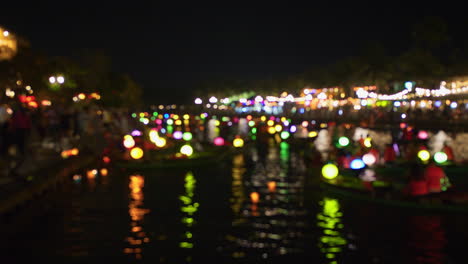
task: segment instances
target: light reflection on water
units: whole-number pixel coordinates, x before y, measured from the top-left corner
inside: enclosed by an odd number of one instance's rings
[[[129,185],[130,193],[128,209],[128,212],[131,219],[130,226],[130,235],[124,240],[129,244],[124,248],[123,252],[132,256],[136,259],[142,259],[143,253],[144,244],[149,243],[150,239],[148,238],[146,233],[143,228],[143,224],[145,215],[149,213],[150,209],[144,208],[144,193],[143,191],[145,178],[141,175],[132,175],[129,177],[130,181]]]
[[[63,230],[56,228],[47,229],[42,237],[46,242],[26,246],[21,249],[36,247],[52,254],[61,254],[68,257],[98,255],[104,252],[116,256],[122,255],[130,257],[129,263],[139,260],[158,264],[179,254],[188,262],[196,258],[198,250],[208,244],[204,236],[210,227],[206,220],[222,223],[227,227],[215,229],[220,232],[215,248],[204,249],[212,255],[220,255],[234,261],[263,260],[268,262],[277,258],[297,255],[311,257],[310,263],[447,263],[448,255],[461,255],[466,249],[460,241],[464,241],[468,236],[466,225],[467,217],[454,215],[421,214],[395,209],[372,206],[363,202],[347,200],[323,194],[315,189],[308,189],[305,180],[320,176],[308,173],[303,158],[293,145],[283,142],[279,143],[272,138],[264,157],[254,148],[247,146],[245,152],[234,155],[226,167],[169,172],[132,174],[109,169],[109,175],[97,167],[98,175],[87,174],[94,169],[83,170],[80,177],[69,175],[74,181],[73,188],[81,194],[73,197],[73,208],[57,207],[55,213],[68,209],[71,216],[55,226],[66,226]],[[227,217],[208,208],[220,208],[225,197],[227,202],[225,207],[232,214]],[[226,186],[210,184],[210,180],[218,177],[227,182]],[[123,193],[118,187],[124,182],[126,199],[115,199]],[[249,197],[253,191],[259,194],[259,202],[253,202]],[[218,196],[203,200],[202,194],[215,192]],[[119,218],[113,215],[123,209],[124,216]],[[164,251],[167,248],[177,248],[177,252]],[[34,236],[30,241],[37,241],[36,236],[30,234],[23,237]],[[41,230],[43,226],[37,225],[34,229]],[[52,238],[59,238],[51,244]],[[114,206],[115,202],[123,207]]]

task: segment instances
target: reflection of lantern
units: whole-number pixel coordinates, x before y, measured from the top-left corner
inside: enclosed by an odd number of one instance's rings
[[[274,181],[269,181],[267,184],[268,188],[270,192],[275,192],[276,190],[276,182]]]
[[[259,199],[260,197],[258,192],[252,192],[250,195],[250,196],[252,203],[258,203],[259,201]]]
[[[142,149],[138,147],[136,147],[132,149],[131,148],[130,155],[133,159],[141,159],[143,157],[143,153],[144,154]]]

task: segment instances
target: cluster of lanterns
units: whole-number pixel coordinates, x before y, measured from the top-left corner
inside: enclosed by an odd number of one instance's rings
[[[447,162],[448,161],[448,157],[446,153],[441,151],[437,152],[433,155],[433,157],[434,161],[439,164],[443,164]],[[422,150],[420,150],[417,155],[420,160],[425,163],[426,163],[431,159],[431,155],[429,151],[424,149]]]

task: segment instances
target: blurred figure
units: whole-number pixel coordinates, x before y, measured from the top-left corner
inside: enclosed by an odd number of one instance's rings
[[[18,104],[13,111],[10,121],[9,127],[10,135],[12,135],[13,143],[17,148],[18,153],[23,157],[25,156],[26,152],[26,142],[31,129],[32,125],[31,119],[25,108],[22,105]]]
[[[408,172],[407,176],[409,180],[407,185],[403,192],[408,195],[412,196],[416,196],[425,195],[429,193],[428,187],[428,183],[424,175],[421,165],[418,163],[412,163]]]
[[[6,155],[8,147],[7,131],[8,127],[8,122],[10,118],[10,116],[7,110],[8,106],[4,104],[1,104],[0,107],[0,157],[4,157]]]
[[[424,177],[426,180],[428,184],[428,191],[432,193],[436,193],[441,192],[447,190],[450,186],[450,182],[443,169],[435,164],[435,163],[436,162],[431,159],[427,167],[425,168],[424,173]]]

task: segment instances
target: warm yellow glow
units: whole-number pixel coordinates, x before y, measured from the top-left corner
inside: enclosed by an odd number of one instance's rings
[[[182,121],[179,119],[175,121],[175,125],[179,126],[182,125]]]
[[[268,133],[273,134],[277,133],[276,132],[276,129],[273,127],[269,127],[268,129]]]
[[[144,153],[142,149],[138,147],[134,147],[130,152],[130,156],[134,159],[141,159],[143,157]]]
[[[180,152],[181,153],[187,156],[191,156],[193,153],[193,148],[189,145],[185,145],[181,147]]]
[[[252,203],[258,203],[259,201],[260,196],[258,192],[254,192],[250,193],[250,198]]]
[[[233,141],[233,146],[236,147],[243,147],[244,145],[244,140],[240,138],[235,138]]]
[[[71,155],[75,155],[75,156],[79,154],[79,150],[76,148],[74,148],[70,150]]]
[[[108,170],[105,168],[103,168],[100,170],[100,174],[103,176],[107,176],[108,174]]]
[[[149,133],[149,137],[151,142],[156,143],[156,141],[159,137],[158,132],[155,130],[151,130]]]
[[[282,126],[278,124],[278,125],[275,126],[275,130],[278,132],[281,132],[282,130]]]
[[[130,135],[125,135],[124,138],[123,145],[128,149],[129,149],[135,146],[135,142],[132,136]]]
[[[311,131],[307,134],[309,135],[307,136],[312,138],[317,136],[319,134],[315,131]]]
[[[166,144],[166,139],[161,137],[158,137],[154,142],[156,146],[161,148],[165,146]]]
[[[339,172],[338,167],[335,165],[330,163],[323,166],[321,171],[323,177],[330,180],[335,178],[338,176]]]
[[[84,100],[86,97],[84,93],[80,93],[79,95],[78,93],[78,97],[80,100]]]
[[[267,123],[268,126],[272,126],[276,123],[272,120],[268,120]]]
[[[187,120],[191,117],[187,114],[185,114],[183,117],[184,120]]]
[[[372,146],[371,142],[371,138],[367,137],[369,138],[364,139],[364,146],[368,148],[370,148]]]
[[[265,122],[266,121],[266,117],[265,116],[261,116],[261,121]]]
[[[275,192],[276,190],[276,182],[274,181],[269,181],[267,184],[268,188],[270,192]]]

